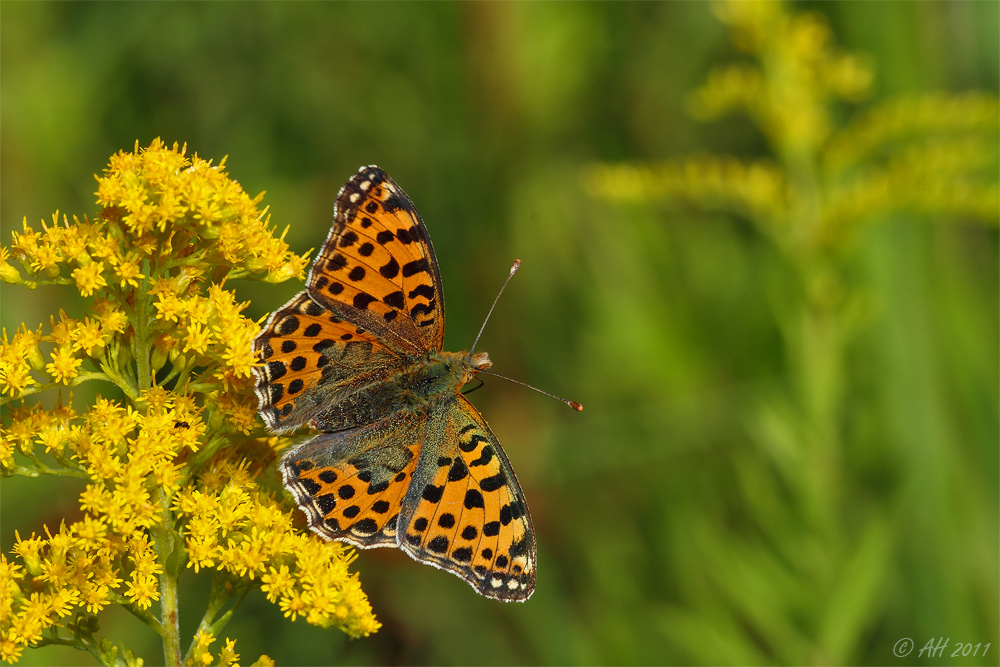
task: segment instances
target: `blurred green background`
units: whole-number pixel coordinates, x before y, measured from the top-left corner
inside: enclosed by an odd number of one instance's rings
[[[0,220],[4,245],[22,220],[96,211],[94,178],[112,153],[161,138],[218,161],[252,194],[265,190],[272,218],[299,253],[323,242],[336,189],[362,164],[379,164],[408,192],[431,230],[447,295],[448,350],[467,349],[514,257],[525,262],[482,338],[499,371],[584,403],[584,413],[496,379],[473,397],[508,452],[531,506],[539,549],[537,592],[527,604],[502,604],[478,597],[461,581],[390,550],[363,551],[355,563],[383,629],[362,641],[286,619],[258,593],[250,595],[226,630],[247,665],[264,652],[281,664],[997,664],[1000,480],[998,272],[996,129],[933,128],[938,113],[913,132],[951,170],[918,158],[870,199],[848,198],[848,222],[816,234],[810,223],[844,183],[867,182],[863,160],[825,180],[822,131],[795,145],[789,126],[822,106],[832,128],[850,127],[870,109],[927,95],[998,91],[1000,3],[800,3],[773,10],[829,26],[831,47],[855,54],[875,74],[867,96],[836,100],[775,97],[785,120],[737,113],[706,122],[690,96],[720,66],[764,61],[776,90],[784,90],[788,49],[769,31],[755,53],[707,3],[3,3],[0,7]],[[779,214],[727,203],[727,180],[705,196],[699,180],[621,195],[605,165],[643,169],[710,154],[773,166],[794,193],[814,193],[811,208],[792,196]],[[76,512],[76,486],[15,478],[2,485],[2,544]],[[34,327],[59,308],[83,316],[72,289],[3,287],[1,316],[9,332],[23,321]],[[102,635],[120,636],[150,664],[163,664],[153,633],[123,612],[102,614]],[[240,284],[252,316],[260,318],[302,287]],[[182,631],[190,636],[207,596],[207,581],[194,576],[181,601]],[[87,654],[50,646],[26,652],[20,664],[87,664]],[[864,159],[893,165],[904,139],[893,135]],[[987,657],[950,657],[959,642],[993,643]],[[921,645],[950,637],[943,658],[918,658]],[[902,661],[891,650],[905,636],[918,648]],[[844,134],[848,154],[866,134]]]

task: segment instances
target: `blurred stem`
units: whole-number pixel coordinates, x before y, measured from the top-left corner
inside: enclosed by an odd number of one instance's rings
[[[822,184],[820,180],[818,145],[795,145],[779,142],[778,149],[792,192],[792,236],[776,241],[788,254],[788,258],[798,275],[804,297],[789,333],[793,339],[786,341],[805,428],[803,442],[808,471],[802,494],[815,524],[831,540],[837,533],[837,481],[839,477],[839,438],[837,426],[841,409],[840,373],[843,351],[837,305],[842,287],[841,271],[825,254],[820,233],[823,216]]]

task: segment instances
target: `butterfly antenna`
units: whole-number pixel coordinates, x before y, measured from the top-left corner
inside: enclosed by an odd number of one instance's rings
[[[570,407],[577,411],[582,411],[583,407],[581,403],[562,398],[521,381],[501,375],[497,373],[487,370],[481,370],[478,372],[489,374],[497,377],[526,387],[565,403]]]
[[[488,313],[470,350],[469,355],[471,356],[474,351],[489,319],[500,297],[513,276],[516,273],[520,266],[520,259],[516,259],[505,282],[496,297]]]
[[[565,403],[576,411],[582,411],[583,407],[580,403],[562,398],[521,381],[501,375],[497,373],[487,370],[480,370],[479,373],[486,373],[494,376],[526,387]],[[521,261],[517,258],[511,268],[507,278],[496,297],[484,321],[468,355],[471,356],[500,297],[511,279],[520,267]]]

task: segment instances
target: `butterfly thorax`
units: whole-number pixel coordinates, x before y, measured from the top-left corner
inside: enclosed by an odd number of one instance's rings
[[[432,351],[411,361],[390,381],[390,385],[398,387],[398,393],[401,404],[409,409],[418,411],[426,409],[442,401],[454,398],[464,385],[473,379],[478,372],[493,366],[486,353],[475,353],[471,355],[464,352],[455,353],[438,351]]]

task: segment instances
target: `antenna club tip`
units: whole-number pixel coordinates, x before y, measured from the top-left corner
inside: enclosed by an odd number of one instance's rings
[[[568,403],[570,407],[579,412],[583,412],[583,407],[580,403],[572,401],[569,401]]]
[[[519,269],[521,264],[521,260],[519,259],[515,259],[510,271],[510,275],[512,275]]]

